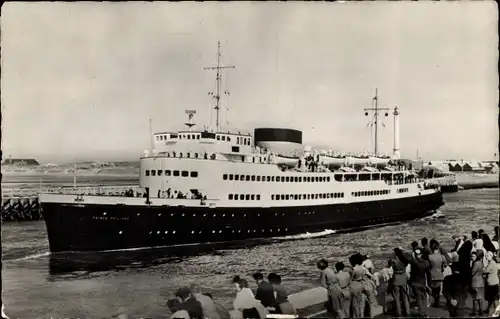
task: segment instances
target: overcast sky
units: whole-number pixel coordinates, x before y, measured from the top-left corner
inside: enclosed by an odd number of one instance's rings
[[[149,147],[149,117],[153,118],[153,131],[181,130],[186,119],[185,109],[194,109],[198,112],[193,121],[200,126],[216,122],[209,111],[213,103],[207,93],[214,89],[215,74],[202,68],[216,64],[217,41],[221,41],[223,62],[237,66],[225,74],[223,88],[232,94],[223,101],[223,129],[234,128],[252,132],[255,127],[287,127],[302,130],[305,143],[346,151],[364,151],[374,147],[363,109],[370,106],[374,91],[378,88],[381,107],[400,107],[402,157],[414,158],[417,150],[429,159],[490,159],[498,148],[497,6],[493,1],[459,2],[262,3],[125,3],[5,3],[2,7],[1,61],[2,75],[2,148],[4,155],[36,157],[44,162],[79,159],[134,159]],[[389,116],[381,130],[382,152],[392,153],[393,117]]]

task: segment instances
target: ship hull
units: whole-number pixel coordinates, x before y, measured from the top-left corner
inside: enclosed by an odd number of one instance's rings
[[[413,197],[376,201],[315,206],[277,207],[203,207],[155,206],[144,205],[66,204],[46,202],[41,205],[47,229],[50,248],[51,252],[86,251],[98,251],[141,248],[207,244],[277,237],[291,236],[307,232],[321,232],[327,230],[359,229],[364,227],[410,220],[420,218],[429,215],[444,204],[441,191]]]

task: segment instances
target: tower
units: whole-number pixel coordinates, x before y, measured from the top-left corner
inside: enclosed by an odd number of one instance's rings
[[[399,108],[396,106],[393,113],[394,117],[394,138],[393,155],[394,159],[400,159],[400,138],[399,133],[400,135],[399,118]]]

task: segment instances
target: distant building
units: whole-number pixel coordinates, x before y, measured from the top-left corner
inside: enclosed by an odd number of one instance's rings
[[[38,166],[40,165],[39,162],[34,159],[29,159],[31,158],[25,159],[9,158],[2,161],[2,165],[10,165],[29,166]]]
[[[463,170],[463,168],[461,164],[456,162],[449,162],[448,165],[449,171],[454,172],[464,171]]]

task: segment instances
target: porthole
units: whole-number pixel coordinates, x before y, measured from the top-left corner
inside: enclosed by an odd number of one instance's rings
[[[194,234],[194,231],[192,231],[191,234]]]
[[[212,232],[214,235],[215,231],[215,230],[213,230]]]
[[[161,214],[161,213],[159,213],[158,215],[160,218]]]
[[[163,232],[166,234],[168,234],[168,231]]]
[[[122,231],[119,231],[120,236],[122,233]]]
[[[103,215],[106,216],[108,214],[105,212],[103,212]]]
[[[157,234],[161,233],[159,232],[161,231],[157,231]]]
[[[171,233],[175,234],[177,232],[175,230]]]

